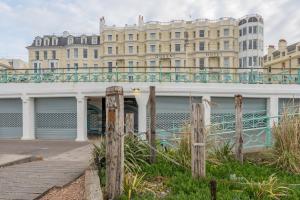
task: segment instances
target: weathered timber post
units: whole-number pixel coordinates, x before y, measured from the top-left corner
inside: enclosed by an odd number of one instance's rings
[[[124,165],[124,102],[123,91],[122,87],[117,86],[113,86],[106,89],[106,187],[107,195],[108,199],[116,199],[121,195],[123,187]]]
[[[235,128],[236,133],[235,148],[235,155],[236,159],[240,161],[241,164],[243,164],[243,131],[242,112],[242,95],[235,95],[235,123],[236,121]]]
[[[125,126],[126,130],[125,131],[126,135],[128,135],[133,136],[134,134],[134,113],[126,113],[125,118]]]
[[[151,147],[150,152],[150,163],[154,163],[156,160],[156,103],[155,86],[151,86],[150,87],[149,105],[150,107],[150,127],[149,142]]]
[[[205,111],[204,104],[202,103],[193,103],[192,106],[192,116],[191,137],[191,154],[192,176],[195,177],[205,177],[206,173],[205,146],[205,117],[204,115]]]
[[[211,196],[211,200],[217,200],[217,183],[215,179],[214,179],[210,181],[210,186]]]

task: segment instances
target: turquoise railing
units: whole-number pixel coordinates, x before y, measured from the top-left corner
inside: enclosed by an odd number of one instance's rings
[[[243,114],[243,139],[244,143],[243,145],[245,149],[258,148],[266,148],[271,147],[273,143],[272,136],[271,125],[270,120],[275,119],[279,120],[283,116],[281,115],[271,117],[266,115],[266,111],[257,111]],[[207,140],[216,144],[226,142],[235,143],[235,121],[234,114],[230,113],[222,114],[222,118],[217,117],[213,115],[211,118],[211,125],[207,128],[209,133],[207,136]],[[185,130],[187,128],[173,128],[175,129],[166,130],[158,129],[157,133],[162,145],[172,147],[176,146],[176,142],[181,138],[185,131],[190,131],[189,129]],[[300,115],[300,113],[290,113],[289,116]]]
[[[251,70],[247,72],[232,72],[239,70],[235,69],[207,69],[201,70],[198,68],[179,68],[175,73],[175,69],[169,68],[161,68],[152,71],[148,68],[136,68],[127,73],[128,68],[114,68],[109,70],[106,68],[92,68],[66,69],[62,68],[54,69],[42,69],[38,70],[30,69],[0,70],[0,83],[26,83],[31,82],[35,83],[46,82],[175,82],[198,83],[232,83],[255,84],[300,84],[300,73],[297,72],[293,73],[288,73],[286,72],[273,74],[271,73],[264,73]]]

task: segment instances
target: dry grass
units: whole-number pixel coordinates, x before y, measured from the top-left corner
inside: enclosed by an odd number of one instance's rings
[[[297,115],[293,116],[289,116],[286,111],[278,124],[279,125],[274,126],[272,130],[273,135],[275,140],[273,149],[272,154],[273,154],[271,163],[281,169],[290,171],[290,172],[298,174],[300,173],[300,116]]]

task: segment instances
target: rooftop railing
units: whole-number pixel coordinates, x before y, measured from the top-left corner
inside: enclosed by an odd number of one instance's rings
[[[182,67],[178,68],[172,67],[121,67],[106,68],[102,67],[96,68],[80,68],[76,69],[72,68],[42,69],[6,69],[0,70],[0,83],[32,83],[55,82],[154,82],[189,83],[230,83],[253,84],[300,84],[300,70],[297,68],[288,70],[272,69],[275,73],[270,73],[261,68],[257,69],[249,69],[245,68],[241,69],[235,68],[206,68],[202,69],[193,67]]]

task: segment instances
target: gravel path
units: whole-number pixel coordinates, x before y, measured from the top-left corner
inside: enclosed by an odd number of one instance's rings
[[[82,176],[69,185],[65,187],[61,188],[55,188],[51,190],[41,198],[38,200],[83,200],[84,198],[84,176]]]

